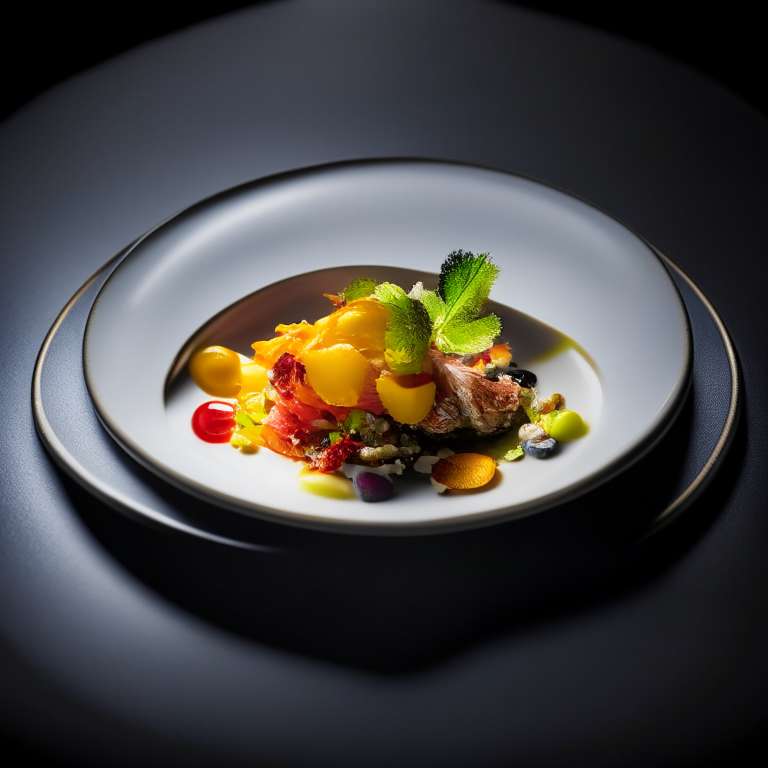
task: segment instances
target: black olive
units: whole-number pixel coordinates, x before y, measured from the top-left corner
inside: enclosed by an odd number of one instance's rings
[[[507,375],[522,387],[531,388],[536,385],[537,379],[535,374],[527,370],[516,368],[512,368],[508,366],[497,366],[495,372],[495,378],[497,381],[500,374]]]

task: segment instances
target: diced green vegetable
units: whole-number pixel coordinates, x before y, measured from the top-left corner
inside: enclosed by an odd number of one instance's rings
[[[520,445],[508,451],[502,458],[506,461],[513,461],[523,456],[524,452],[521,446]]]
[[[560,411],[554,410],[549,413],[541,415],[540,418],[539,423],[544,430],[547,434],[551,434],[551,429],[554,424],[557,420],[560,414]]]
[[[235,422],[241,427],[251,427],[255,426],[255,425],[251,418],[242,410],[238,409],[235,415]]]
[[[252,425],[262,423],[267,416],[266,405],[266,395],[262,392],[249,399],[243,403],[241,401],[241,407],[245,412],[239,409],[238,414],[242,412],[244,417],[247,415],[251,420]],[[239,426],[246,426],[244,423]]]
[[[359,431],[364,421],[366,411],[359,409],[354,409],[349,411],[348,415],[344,421],[343,425],[346,432]]]

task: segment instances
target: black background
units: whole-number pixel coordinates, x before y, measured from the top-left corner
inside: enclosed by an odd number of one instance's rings
[[[260,3],[226,0],[211,2],[206,0],[195,4],[134,2],[126,5],[104,4],[96,11],[86,12],[82,6],[65,3],[43,6],[33,2],[15,10],[13,20],[4,22],[2,57],[3,86],[2,119],[60,81],[137,45],[184,27],[241,8]],[[560,0],[518,0],[514,4],[565,17],[636,41],[688,65],[716,80],[768,115],[768,90],[764,86],[764,74],[760,59],[762,27],[750,6],[743,2],[712,6],[706,11],[704,5],[649,0],[636,4],[619,3],[611,5],[595,0],[583,0],[577,3]],[[510,2],[506,0],[475,0],[479,2]],[[260,0],[262,4],[280,0]]]

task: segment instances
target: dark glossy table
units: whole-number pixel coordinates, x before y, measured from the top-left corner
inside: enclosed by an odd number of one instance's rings
[[[63,84],[0,124],[2,294],[0,589],[1,731],[31,756],[80,765],[448,766],[679,765],[728,763],[759,742],[768,705],[765,434],[764,221],[767,118],[710,80],[640,47],[581,26],[495,2],[269,2],[148,44]],[[282,171],[341,159],[422,156],[494,166],[561,186],[609,211],[656,245],[687,272],[717,308],[734,341],[743,377],[742,419],[727,457],[705,494],[674,523],[644,543],[570,570],[555,567],[544,583],[483,568],[476,551],[447,562],[439,544],[364,544],[356,555],[330,538],[276,559],[145,528],[97,501],[55,467],[35,433],[30,405],[32,372],[39,347],[61,308],[90,274],[138,235],[184,206],[234,184]],[[652,361],[638,361],[639,374],[652,376]]]

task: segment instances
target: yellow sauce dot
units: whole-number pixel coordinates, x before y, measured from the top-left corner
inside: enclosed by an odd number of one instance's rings
[[[337,499],[348,499],[355,498],[356,494],[351,481],[343,475],[335,473],[325,473],[314,471],[307,467],[303,467],[299,473],[299,485],[303,490],[321,496]]]
[[[568,410],[559,411],[557,418],[549,429],[549,435],[558,442],[565,442],[574,440],[582,437],[588,433],[589,428],[580,415],[576,412]]]
[[[232,350],[219,346],[211,346],[196,352],[189,361],[188,368],[191,377],[200,388],[209,395],[216,397],[235,397],[240,390],[241,370],[240,356]]]

